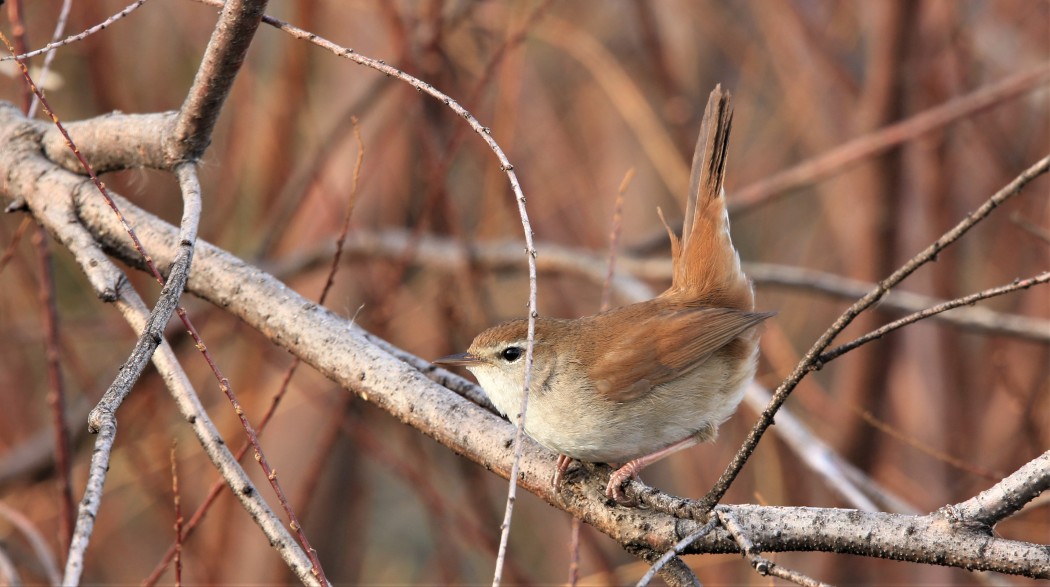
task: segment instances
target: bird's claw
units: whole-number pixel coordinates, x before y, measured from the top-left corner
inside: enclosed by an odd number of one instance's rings
[[[638,505],[637,501],[627,496],[624,490],[626,483],[636,476],[629,471],[625,471],[623,467],[612,473],[605,492],[607,498],[624,507],[632,507]]]

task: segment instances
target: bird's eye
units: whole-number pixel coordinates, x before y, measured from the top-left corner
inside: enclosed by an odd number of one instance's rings
[[[508,362],[514,362],[520,358],[524,353],[523,349],[515,346],[511,346],[506,348],[499,353],[501,358]]]

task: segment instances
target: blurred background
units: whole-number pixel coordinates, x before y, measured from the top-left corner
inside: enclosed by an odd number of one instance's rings
[[[1050,150],[1048,78],[1029,75],[1050,61],[1050,4],[1036,0],[804,1],[711,2],[694,0],[446,1],[330,1],[271,3],[270,14],[417,76],[469,108],[505,150],[523,184],[540,259],[555,246],[592,261],[607,257],[618,190],[629,169],[637,172],[624,190],[618,268],[643,258],[671,265],[657,207],[680,226],[689,162],[707,94],[719,82],[734,95],[735,115],[727,178],[734,239],[744,260],[815,270],[867,282],[885,277]],[[482,252],[523,245],[516,205],[495,157],[454,112],[405,84],[263,25],[231,95],[203,164],[203,238],[273,272],[306,297],[318,298],[349,199],[358,149],[350,116],[356,116],[365,152],[350,232],[352,244],[326,305],[404,349],[429,359],[465,349],[476,333],[500,321],[524,316],[528,289],[523,256],[497,263]],[[819,438],[919,512],[968,499],[1039,454],[1050,444],[1047,343],[927,321],[878,340],[808,376],[786,404]],[[490,582],[506,484],[304,367],[297,371],[261,441],[332,581],[344,584],[445,584]],[[139,583],[152,572],[173,540],[169,448],[176,446],[183,512],[188,516],[218,478],[151,368],[119,412],[120,434],[86,567],[87,584]],[[0,276],[0,500],[38,531],[62,565],[59,492],[49,450],[52,435],[36,254],[22,214],[0,215],[0,246],[13,255]],[[189,1],[150,2],[102,32],[58,51],[48,99],[67,122],[110,112],[154,112],[179,108],[214,24],[216,9]],[[1044,176],[903,284],[903,289],[947,300],[1045,271],[1050,260],[1050,181]],[[73,439],[73,496],[81,498],[91,446],[84,421],[136,338],[114,310],[95,299],[68,252],[53,244],[61,363]],[[283,584],[294,580],[234,499],[223,494],[184,547],[183,580],[189,583]],[[235,319],[188,295],[183,302],[255,422],[271,403],[293,358]],[[806,285],[789,288],[758,280],[758,308],[780,312],[764,329],[758,381],[772,389],[851,301]],[[778,438],[774,428],[727,496],[726,502],[847,508]],[[567,577],[569,517],[526,494],[517,507],[506,580],[515,584],[557,584]],[[959,570],[821,553],[783,553],[771,558],[819,579],[838,584],[985,584],[993,579]],[[646,471],[645,482],[676,495],[699,497],[713,484],[757,418],[743,406],[714,443],[685,451]],[[598,311],[605,275],[559,264],[540,271],[538,307],[543,315],[574,317]],[[646,567],[601,534],[583,527],[581,584],[615,585],[637,580]],[[189,338],[173,323],[169,337],[230,446],[241,444],[243,431]],[[108,186],[171,222],[182,208],[171,176],[134,169],[104,177]],[[687,557],[705,584],[769,584],[736,555]],[[979,306],[1031,319],[1037,331],[1050,317],[1046,286],[982,302]],[[0,516],[0,539],[28,583],[47,579],[24,536]],[[1003,536],[1046,543],[1050,521],[1045,502],[997,527]],[[61,2],[37,0],[24,5],[29,46],[41,47],[50,37]],[[905,142],[850,159],[835,149],[901,121]],[[122,0],[75,4],[67,31],[75,34],[125,7]],[[828,154],[823,171],[784,188],[762,183],[778,173]],[[885,308],[859,319],[838,341],[844,342],[902,314]],[[917,134],[913,118],[948,104],[955,118]],[[442,263],[438,245],[451,242],[478,252],[471,263]],[[16,77],[2,77],[0,98],[21,104],[23,88]],[[155,300],[157,286],[133,273],[142,294]],[[642,275],[655,293],[670,281]],[[979,108],[973,100],[999,90]]]

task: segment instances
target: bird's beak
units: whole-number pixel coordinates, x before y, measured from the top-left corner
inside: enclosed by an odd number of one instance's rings
[[[468,352],[464,352],[440,358],[433,361],[433,364],[444,366],[456,366],[469,367],[477,364],[481,362],[481,358]]]

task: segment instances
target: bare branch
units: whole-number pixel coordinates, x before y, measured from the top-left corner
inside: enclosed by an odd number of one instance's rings
[[[267,4],[266,0],[228,0],[223,6],[193,83],[175,121],[173,135],[166,137],[169,161],[194,161],[200,158],[210,143],[214,126],[260,23]]]
[[[53,41],[57,41],[64,32],[72,6],[72,0],[63,0],[62,6],[52,36]],[[54,49],[45,48],[46,54],[39,75],[37,76],[40,87],[47,88],[47,80],[56,53]],[[34,117],[40,105],[40,100],[34,97],[27,114],[28,119]]]
[[[170,162],[163,147],[164,141],[159,139],[168,135],[177,116],[176,112],[141,114],[128,114],[115,112],[85,120],[72,122],[64,125],[83,156],[97,173],[139,167],[161,169],[170,169]],[[54,128],[50,128],[44,132],[43,147],[47,157],[69,171],[80,174],[85,174],[83,167],[76,155],[69,149],[61,132]]]
[[[82,40],[89,36],[105,29],[117,21],[125,17],[146,2],[146,0],[137,0],[104,21],[85,30],[80,33],[68,37],[60,41],[52,42],[39,49],[18,55],[0,57],[0,62],[11,60],[25,60],[47,52],[52,52],[56,49]],[[68,16],[68,10],[63,6],[63,14]],[[60,34],[61,28],[56,25],[56,33]],[[60,26],[65,18],[60,18]]]
[[[848,352],[882,336],[905,326],[955,308],[972,304],[978,301],[1028,288],[1034,285],[1050,282],[1050,272],[1045,272],[1030,278],[1016,280],[1010,284],[989,289],[943,303],[912,314],[883,326],[852,341],[839,346],[820,355],[818,362],[826,363]]]
[[[128,395],[163,338],[164,328],[174,312],[187,280],[200,213],[200,191],[192,168],[183,167],[180,177],[185,205],[177,249],[168,278],[137,342],[129,357],[121,367],[114,381],[88,416],[89,431],[98,434],[91,460],[87,485],[80,505],[63,581],[64,586],[79,584],[83,568],[85,554],[101,502],[103,486],[109,469],[110,456],[115,442],[117,429],[116,410]]]
[[[965,523],[973,522],[991,527],[996,523],[1018,512],[1029,502],[1050,488],[1050,450],[1041,455],[981,494],[954,507],[947,512],[950,520]]]
[[[58,586],[61,580],[57,564],[47,541],[40,532],[28,518],[2,501],[0,501],[0,516],[24,535],[32,550],[50,585]],[[1,578],[4,573],[0,573]]]
[[[521,244],[508,241],[477,242],[467,247],[454,240],[432,235],[413,236],[406,230],[388,229],[380,232],[358,230],[348,236],[345,246],[348,258],[379,258],[400,259],[411,250],[411,262],[427,269],[453,272],[473,264],[493,270],[522,269]],[[806,268],[758,262],[744,262],[744,270],[758,287],[784,287],[846,299],[856,300],[874,288],[875,284]],[[1030,316],[1021,316],[997,312],[981,306],[964,307],[930,316],[933,320],[975,332],[1015,337],[1050,345],[1050,321]],[[670,262],[665,258],[642,258],[617,256],[617,274],[613,276],[610,289],[622,304],[650,299],[655,291],[642,280],[670,280]],[[545,242],[536,244],[544,253],[537,261],[537,269],[541,272],[577,274],[600,286],[607,275],[607,260],[593,251]],[[281,278],[316,267],[327,259],[332,247],[326,243],[312,249],[294,253],[267,268]],[[944,304],[947,300],[907,291],[893,290],[879,301],[879,309],[913,313]]]

